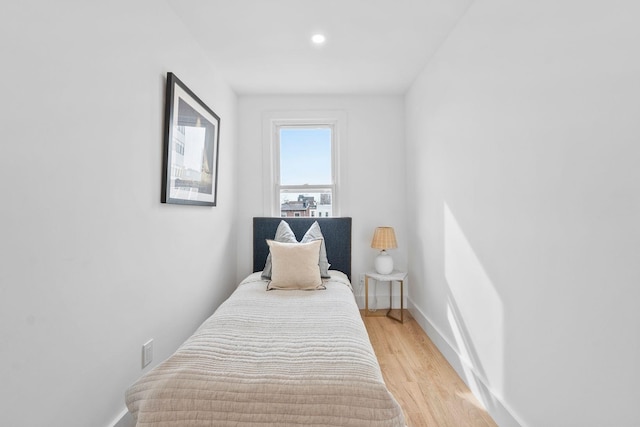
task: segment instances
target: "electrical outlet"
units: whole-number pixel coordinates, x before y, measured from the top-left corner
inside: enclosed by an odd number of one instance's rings
[[[142,368],[148,366],[151,362],[153,358],[153,339],[152,339],[144,344],[143,343],[142,352]]]

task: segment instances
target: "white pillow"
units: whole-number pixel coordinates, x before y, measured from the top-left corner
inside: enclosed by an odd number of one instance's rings
[[[281,221],[278,226],[275,235],[274,240],[280,242],[298,243],[297,242],[295,235],[287,222]],[[271,255],[272,254],[268,254],[263,271],[261,277],[263,279],[271,279],[272,270]]]
[[[318,262],[322,279],[323,278],[330,278],[329,272],[328,272],[330,265],[328,261],[324,239],[319,225],[317,221],[315,221],[306,232],[301,241],[301,243],[306,243],[315,240],[322,239],[322,242]],[[297,242],[295,235],[286,221],[281,220],[278,226],[273,240],[280,242],[298,243]],[[263,271],[260,278],[267,280],[271,278],[272,271],[271,254],[268,254]]]
[[[329,272],[328,272],[330,265],[327,258],[326,249],[324,238],[319,225],[317,221],[315,221],[302,238],[301,243],[305,243],[311,241],[318,240],[322,240],[319,257],[319,264],[321,276],[323,278],[330,278]]]
[[[299,289],[308,290],[325,289],[320,274],[320,269],[318,265],[318,259],[322,240],[317,240],[306,243],[283,243],[268,239],[267,243],[269,246],[271,256],[272,268],[271,280],[267,287],[267,290],[278,289]]]

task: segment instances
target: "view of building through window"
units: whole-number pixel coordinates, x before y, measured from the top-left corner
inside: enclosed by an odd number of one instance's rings
[[[280,193],[281,200],[280,209],[282,217],[296,217],[300,216],[309,217],[328,217],[332,216],[331,192],[323,193],[305,193],[296,195],[296,193]]]
[[[332,152],[332,126],[281,126],[278,131],[280,159],[279,166],[280,183],[279,188],[280,213],[282,217],[331,217],[334,209],[332,204],[334,191]]]

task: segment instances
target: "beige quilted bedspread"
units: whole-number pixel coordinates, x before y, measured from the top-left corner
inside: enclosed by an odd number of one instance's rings
[[[254,273],[242,282],[228,300],[168,359],[138,380],[126,391],[126,402],[139,427],[246,426],[405,426],[401,409],[384,384],[380,369],[354,299],[350,284],[342,273],[332,272],[332,278],[326,281],[326,291],[266,291],[267,282],[260,279],[260,273]]]

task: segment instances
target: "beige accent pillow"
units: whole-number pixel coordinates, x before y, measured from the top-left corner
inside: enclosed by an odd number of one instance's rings
[[[270,250],[272,266],[271,279],[266,290],[279,289],[302,289],[306,290],[325,289],[320,274],[320,270],[318,262],[322,240],[317,240],[307,243],[285,243],[272,240],[266,240]]]

